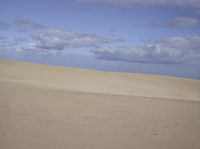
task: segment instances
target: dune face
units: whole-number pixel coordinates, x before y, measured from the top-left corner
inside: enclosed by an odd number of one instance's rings
[[[82,69],[68,68],[20,62],[0,61],[0,148],[3,149],[106,149],[200,149],[200,81],[196,80],[151,75],[124,73],[101,72]]]
[[[83,92],[94,93],[98,93],[118,95],[138,96],[158,98],[176,99],[187,100],[200,101],[200,81],[187,79],[182,79],[170,77],[166,77],[153,75],[149,75],[128,73],[122,73],[102,72],[94,71],[83,69],[70,68],[56,67],[46,65],[16,62],[0,61],[0,80],[35,86],[54,89],[63,90]]]

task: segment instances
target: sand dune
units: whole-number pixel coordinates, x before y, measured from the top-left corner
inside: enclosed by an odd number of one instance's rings
[[[85,92],[92,93],[99,93],[119,95],[127,95],[149,97],[156,97],[161,98],[174,99],[191,100],[200,101],[200,81],[187,79],[183,79],[170,77],[166,77],[155,75],[151,75],[122,73],[102,72],[88,70],[84,69],[68,68],[59,67],[37,64],[18,62],[0,61],[0,79],[3,80],[21,83],[26,84],[46,87],[65,90]]]
[[[6,61],[0,61],[0,148],[3,149],[108,149],[200,149],[200,81],[188,79],[141,74],[123,73],[101,72],[83,69],[67,68],[22,62]]]

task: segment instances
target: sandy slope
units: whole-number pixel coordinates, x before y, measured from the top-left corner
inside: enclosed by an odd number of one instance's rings
[[[152,75],[98,72],[89,70],[59,67],[36,64],[18,62],[0,61],[0,148],[3,149],[105,149],[166,149],[200,149],[200,81],[194,80]]]
[[[26,63],[18,62],[0,61],[0,80],[4,80],[33,85],[53,88],[58,89],[76,91],[92,93],[99,93],[125,95],[129,95],[149,97],[158,97],[170,99],[174,99],[191,100],[200,101],[200,81],[193,80],[187,79],[182,79],[170,77],[166,77],[153,75],[135,74],[121,73],[101,72],[82,69],[71,68],[55,67],[50,66],[46,65]]]

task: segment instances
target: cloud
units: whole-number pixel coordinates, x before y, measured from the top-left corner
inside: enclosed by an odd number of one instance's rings
[[[45,28],[45,26],[37,23],[35,23],[29,20],[23,19],[19,19],[14,21],[14,25],[16,26],[17,30],[22,31],[28,31],[41,29]]]
[[[83,48],[87,47],[89,48],[98,46],[111,43],[117,43],[123,41],[122,39],[111,37],[102,37],[81,33],[80,33],[59,29],[47,28],[46,26],[27,20],[22,19],[18,20],[14,20],[14,25],[18,31],[34,31],[30,33],[28,37],[24,38],[17,36],[14,37],[14,41],[7,41],[6,39],[6,43],[4,38],[0,36],[0,50],[5,52],[8,51],[18,52],[25,53],[43,53],[41,54],[50,53],[58,53],[66,48]],[[7,25],[5,22],[0,22],[0,24],[2,28]],[[13,50],[8,50],[11,49]]]
[[[139,47],[127,47],[129,46],[115,47],[96,48],[92,50],[91,51],[100,59],[112,60],[123,61],[135,62],[144,63],[159,63],[172,64],[191,63],[189,64],[196,63],[200,63],[200,36],[198,35],[192,35],[194,36],[178,37],[172,37],[164,39],[161,40],[154,43],[149,44]]]
[[[6,30],[11,28],[11,24],[8,23],[3,21],[0,21],[0,30]]]
[[[179,17],[175,17],[170,19],[167,24],[168,25],[172,27],[195,27],[199,25],[200,23],[200,19],[195,17],[189,16],[183,16]]]
[[[86,34],[79,33],[68,31],[57,29],[46,29],[36,33],[33,37],[34,38],[36,42],[35,47],[43,49],[56,50],[64,50],[65,48],[80,47],[93,47],[101,44],[105,44],[118,42],[122,41],[121,39],[113,38],[100,37]]]
[[[29,44],[24,46],[25,47],[18,48],[15,50],[19,50],[15,52],[21,53],[27,55],[37,54],[42,55],[55,55],[60,54],[63,52],[56,49],[51,49],[51,50],[39,47],[38,46],[36,43],[32,42],[29,42],[31,43],[27,43]]]
[[[94,3],[108,5],[126,6],[146,6],[153,5],[151,6],[162,5],[166,5],[182,7],[188,7],[199,8],[200,6],[200,1],[198,0],[75,0],[73,1],[84,3],[89,3],[96,4]]]

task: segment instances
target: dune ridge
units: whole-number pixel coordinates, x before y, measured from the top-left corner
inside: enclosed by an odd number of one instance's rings
[[[85,92],[94,93],[100,93],[118,95],[140,96],[147,97],[165,98],[174,99],[191,100],[196,101],[200,101],[200,81],[198,80],[170,77],[155,75],[138,74],[130,73],[103,72],[84,69],[44,65],[45,64],[37,64],[21,62],[9,61],[0,61],[0,80],[9,81],[13,81],[21,83],[29,84],[60,89],[64,90]]]

